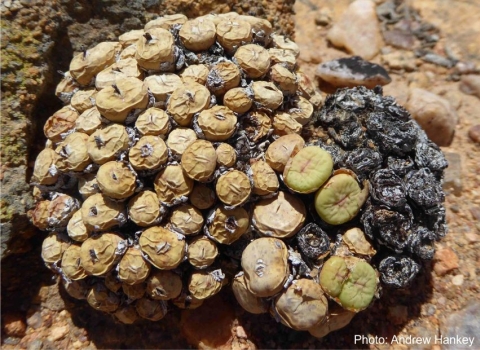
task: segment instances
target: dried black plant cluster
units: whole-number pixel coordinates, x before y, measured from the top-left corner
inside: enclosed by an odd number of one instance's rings
[[[363,210],[360,220],[368,237],[376,242],[387,257],[379,263],[383,283],[396,287],[404,287],[414,278],[420,269],[419,260],[428,260],[433,258],[434,250],[433,243],[443,237],[448,232],[445,219],[444,194],[442,189],[443,171],[447,166],[447,161],[438,146],[431,142],[423,131],[404,108],[396,104],[393,98],[385,97],[375,91],[362,88],[341,90],[326,99],[325,105],[319,113],[316,123],[327,130],[328,137],[324,140],[330,149],[334,150],[336,167],[343,167],[353,170],[358,176],[370,180],[370,196]]]
[[[321,110],[322,96],[297,66],[298,45],[273,33],[269,21],[231,13],[189,19],[182,15],[163,16],[146,24],[145,28],[121,34],[118,42],[104,42],[75,56],[56,93],[66,105],[47,120],[44,130],[48,142],[36,160],[32,180],[37,203],[30,215],[34,224],[49,233],[42,246],[42,257],[49,268],[61,275],[68,294],[87,301],[93,308],[113,315],[121,322],[129,324],[141,319],[160,321],[172,305],[193,310],[228,284],[242,308],[253,313],[270,313],[280,322],[296,330],[307,330],[318,338],[347,325],[355,314],[366,308],[379,296],[380,276],[384,284],[403,288],[418,274],[420,260],[432,258],[432,242],[445,234],[443,196],[440,185],[445,159],[404,110],[388,98],[368,89],[345,89],[329,97]]]

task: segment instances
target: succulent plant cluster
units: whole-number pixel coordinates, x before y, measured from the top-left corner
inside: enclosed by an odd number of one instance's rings
[[[74,57],[55,93],[66,105],[47,120],[44,129],[48,141],[36,160],[32,180],[37,203],[30,215],[35,226],[50,232],[42,245],[42,257],[48,267],[60,274],[69,295],[86,300],[95,309],[113,314],[119,321],[129,324],[140,318],[157,321],[164,317],[170,306],[195,309],[229,283],[239,304],[250,313],[270,313],[279,321],[295,330],[307,330],[318,338],[348,324],[354,315],[369,306],[379,295],[380,283],[404,288],[419,271],[419,260],[432,258],[432,242],[445,234],[443,199],[440,183],[445,162],[438,150],[401,107],[379,93],[362,88],[341,90],[328,98],[321,110],[322,98],[308,78],[299,71],[295,61],[299,53],[296,43],[273,33],[271,24],[266,20],[230,13],[189,19],[182,15],[163,16],[146,24],[145,28],[120,35],[118,42],[104,42]]]

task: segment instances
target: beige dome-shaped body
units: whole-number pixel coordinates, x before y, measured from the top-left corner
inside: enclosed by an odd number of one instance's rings
[[[145,281],[149,275],[151,270],[151,264],[144,259],[141,252],[140,247],[134,246],[129,248],[128,248],[118,264],[118,279],[125,284],[129,285],[133,285],[141,283]]]
[[[236,52],[234,56],[235,59],[248,77],[255,79],[261,77],[267,73],[270,66],[271,61],[269,52],[266,49],[259,45],[253,44],[248,44],[240,47]]]
[[[216,186],[216,192],[218,197],[225,205],[230,206],[237,206],[241,205],[247,201],[251,193],[251,186],[250,181],[247,175],[240,171],[236,170],[232,170],[222,175],[218,178]]]
[[[189,20],[184,23],[181,28],[179,32],[179,36],[182,43],[186,48],[195,52],[207,50],[209,48],[215,43],[216,35],[216,27],[214,23],[210,20],[206,18],[196,18],[198,19]]]
[[[171,15],[165,15],[157,18],[146,23],[144,29],[147,30],[154,28],[162,28],[167,30],[171,29],[172,26],[177,25],[181,25],[188,21],[188,17],[182,14],[173,14]]]
[[[253,181],[253,194],[262,196],[267,195],[274,193],[278,190],[279,186],[279,182],[276,174],[274,170],[269,166],[267,162],[261,160],[254,162],[251,166],[251,170]]]
[[[328,308],[328,302],[320,285],[313,280],[305,279],[294,280],[289,287],[276,298],[275,303],[275,311],[280,317],[283,323],[296,330],[307,330],[323,322],[327,316]]]
[[[311,335],[318,338],[322,338],[331,332],[342,328],[348,325],[353,318],[357,313],[347,310],[346,310],[339,306],[334,303],[333,307],[328,310],[328,314],[324,322],[322,322],[309,329],[308,330]]]
[[[171,271],[157,271],[152,272],[147,281],[146,292],[147,296],[152,299],[159,300],[168,300],[173,299],[179,296],[182,290],[182,281],[181,277],[177,274]]]
[[[61,142],[68,133],[73,131],[76,121],[79,116],[79,113],[69,105],[68,105],[55,112],[52,116],[48,118],[44,126],[43,130],[46,137],[53,142]]]
[[[83,203],[81,209],[83,221],[88,230],[100,231],[109,229],[121,223],[125,218],[125,208],[123,203],[115,201],[102,194],[98,193],[87,198]]]
[[[216,151],[211,142],[204,140],[196,140],[186,148],[181,157],[181,166],[185,173],[192,179],[201,182],[205,182],[211,179],[216,167],[217,159]]]
[[[233,88],[227,91],[223,97],[223,104],[228,108],[234,112],[239,114],[243,114],[249,111],[252,106],[253,102],[252,98],[247,92],[246,88],[236,87],[238,88]]]
[[[97,130],[101,128],[102,124],[101,115],[96,106],[95,106],[86,110],[76,119],[75,123],[75,127],[76,131],[84,133],[90,135]]]
[[[187,256],[188,260],[192,266],[199,269],[203,269],[209,266],[213,263],[219,252],[214,242],[205,236],[202,236],[195,239],[190,243],[188,247]]]
[[[129,113],[136,109],[142,109],[147,107],[148,101],[148,92],[147,85],[141,80],[134,77],[125,76],[117,79],[114,84],[99,91],[96,98],[96,106],[103,117],[113,122],[124,123]]]
[[[73,240],[78,242],[82,242],[89,238],[90,232],[85,225],[82,216],[81,210],[79,210],[73,214],[67,225],[67,232],[69,237]]]
[[[116,85],[119,79],[128,78],[130,77],[142,80],[144,75],[143,71],[139,68],[137,60],[134,58],[125,58],[119,60],[110,66],[99,73],[96,77],[95,82],[95,86],[98,91],[111,86]]]
[[[232,167],[235,165],[236,161],[237,158],[235,149],[230,145],[226,143],[220,143],[216,149],[217,163],[218,166],[228,167]]]
[[[102,164],[115,159],[119,153],[128,149],[129,145],[129,138],[124,126],[117,124],[111,124],[102,129],[98,129],[89,136],[87,143],[88,153],[93,162],[98,164]]]
[[[112,269],[114,265],[120,258],[119,249],[119,245],[123,238],[118,235],[113,233],[104,233],[99,236],[91,237],[82,243],[81,248],[80,255],[82,266],[87,274],[91,275],[100,276],[105,274]]]
[[[207,271],[201,270],[201,271],[193,271],[188,282],[188,289],[192,296],[199,300],[203,300],[209,298],[218,293],[221,289],[225,280],[222,278],[225,278],[216,273],[220,270],[212,271]]]
[[[214,95],[219,96],[223,95],[229,90],[236,87],[240,84],[241,78],[241,74],[239,69],[237,65],[232,62],[228,61],[223,61],[216,64],[211,68],[207,77],[206,86]]]
[[[88,173],[78,178],[78,190],[83,199],[84,200],[91,196],[91,195],[99,193],[100,191],[98,187],[98,183],[95,174]]]
[[[158,222],[161,217],[161,210],[159,201],[157,196],[155,192],[151,191],[142,191],[131,198],[128,204],[128,211],[129,219],[139,226],[143,227],[147,227],[152,225]]]
[[[161,71],[169,71],[173,69],[173,65],[175,58],[174,51],[174,39],[172,34],[168,30],[161,28],[150,28],[136,41],[136,55],[135,57],[139,66],[146,70]]]
[[[281,291],[289,275],[288,256],[288,250],[285,244],[280,239],[268,237],[263,237],[253,241],[247,246],[243,252],[241,260],[241,265],[244,271],[246,284],[249,290],[257,297],[269,297],[274,295]]]
[[[189,196],[190,203],[199,209],[203,210],[212,207],[216,200],[216,196],[214,190],[210,187],[205,184],[200,183],[196,183],[193,188],[192,192]]]
[[[180,126],[190,126],[194,114],[198,113],[207,108],[210,103],[210,91],[204,86],[194,82],[189,83],[185,84],[178,87],[174,90],[169,99],[167,105],[167,111]]]
[[[97,173],[97,180],[99,188],[103,194],[111,198],[118,199],[124,199],[129,197],[135,192],[137,175],[123,162],[111,161],[100,166]]]
[[[167,307],[164,301],[158,300],[152,300],[145,297],[138,300],[135,305],[137,313],[143,318],[152,321],[158,321],[162,319],[166,315],[167,311]]]
[[[201,211],[191,205],[187,204],[183,204],[174,208],[171,213],[169,222],[172,228],[173,229],[185,235],[194,235],[199,233],[203,226],[204,220]]]
[[[56,164],[59,157],[57,153],[53,149],[45,148],[39,154],[35,162],[32,179],[32,182],[36,182],[41,185],[52,185],[56,183],[58,179],[59,175],[56,169]]]
[[[81,246],[72,244],[64,251],[61,262],[61,266],[63,274],[68,278],[72,280],[79,280],[85,278],[87,274],[83,267],[82,263],[81,254]]]
[[[134,29],[136,30],[131,30],[122,34],[118,37],[119,41],[123,48],[125,48],[137,42],[139,38],[143,36],[145,32],[143,29]]]
[[[193,82],[203,85],[206,85],[207,79],[209,73],[209,69],[207,65],[203,64],[197,64],[195,65],[191,65],[185,68],[180,74],[181,79],[185,84]]]
[[[86,90],[79,90],[74,93],[71,99],[70,103],[73,108],[79,113],[81,114],[82,113],[86,110],[91,108],[95,106],[95,99],[97,92],[95,89],[88,89]]]
[[[91,307],[97,310],[109,313],[114,312],[118,308],[120,304],[120,300],[116,294],[107,289],[103,283],[96,283],[91,289],[87,296],[87,301]]]
[[[176,268],[183,260],[185,256],[186,244],[185,239],[181,236],[160,226],[154,226],[144,231],[140,237],[139,244],[142,251],[144,253],[149,257],[149,261],[157,268],[163,270],[168,270]]]
[[[70,63],[69,71],[72,77],[81,85],[88,85],[97,74],[101,71],[115,62],[116,57],[120,52],[123,46],[118,42],[103,42],[75,56]]]
[[[177,74],[169,73],[163,73],[161,74],[157,74],[146,77],[144,81],[148,88],[155,98],[157,104],[158,104],[164,108],[167,100],[170,96],[177,88],[181,88],[184,84],[181,79]]]
[[[174,204],[176,202],[189,195],[193,188],[193,180],[187,176],[180,165],[167,165],[157,176],[154,182],[155,190],[160,201],[168,205]]]
[[[249,22],[243,20],[239,18],[240,19],[226,19],[219,22],[216,27],[217,35],[217,39],[220,44],[230,53],[235,52],[237,48],[248,43],[252,42],[252,28]]]
[[[214,211],[209,218],[208,225],[208,230],[211,237],[216,241],[223,244],[231,244],[237,240],[248,230],[250,223],[250,218],[248,213],[244,208],[240,207],[232,209],[227,209],[223,206],[218,206]]]
[[[58,234],[55,232],[45,238],[42,244],[42,248],[41,255],[44,262],[48,264],[53,263],[60,261],[64,252],[68,248],[68,244],[60,238]]]
[[[171,124],[168,116],[165,111],[155,107],[151,107],[146,110],[139,115],[135,123],[135,126],[142,136],[151,135],[158,136],[163,135],[167,135],[171,128]]]
[[[255,103],[261,107],[266,108],[272,110],[278,109],[283,102],[283,94],[273,83],[264,81],[256,81],[252,83],[253,97]]]
[[[129,149],[129,159],[130,163],[135,170],[153,170],[158,168],[166,163],[168,158],[168,150],[166,144],[159,136],[148,135],[140,138],[134,146]]]
[[[280,137],[271,144],[269,146],[265,154],[265,160],[275,171],[283,173],[285,166],[289,159],[299,152],[303,148],[305,144],[305,140],[299,135],[295,134],[291,134]]]
[[[273,124],[274,134],[280,136],[294,134],[300,134],[302,130],[302,125],[293,118],[289,113],[283,112],[276,112],[273,118]]]
[[[263,300],[255,295],[248,289],[244,274],[235,277],[232,283],[232,290],[238,303],[247,311],[254,314],[258,314],[267,313],[268,311],[267,303]]]
[[[264,235],[280,238],[287,238],[291,237],[299,231],[305,221],[306,215],[306,209],[304,203],[297,197],[286,192],[280,191],[275,197],[270,198],[259,201],[254,205],[252,221],[257,230]]]
[[[197,140],[197,136],[194,130],[188,128],[178,127],[170,132],[167,139],[166,143],[169,149],[174,156],[180,158],[183,154],[187,147]]]
[[[295,74],[280,64],[274,64],[270,69],[269,76],[273,83],[286,95],[293,95],[297,92],[298,86]]]
[[[289,109],[289,113],[292,117],[292,118],[303,126],[311,121],[314,110],[313,105],[305,98],[301,96],[295,96],[291,101],[293,106]]]
[[[231,137],[235,131],[237,122],[237,118],[231,110],[224,106],[217,106],[204,110],[199,115],[197,121],[198,125],[204,134],[206,139],[210,141],[224,141]]]

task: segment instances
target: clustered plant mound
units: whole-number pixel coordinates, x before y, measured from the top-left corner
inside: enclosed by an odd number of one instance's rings
[[[55,93],[66,105],[49,118],[44,127],[47,143],[35,162],[32,182],[37,203],[30,216],[35,226],[49,232],[42,245],[42,256],[47,266],[60,275],[68,293],[75,298],[84,299],[95,309],[113,314],[120,322],[130,324],[141,318],[156,321],[162,319],[172,305],[193,310],[228,284],[242,308],[254,314],[269,312],[280,322],[296,330],[307,330],[318,338],[347,325],[355,314],[367,308],[379,295],[381,286],[405,288],[420,270],[422,260],[433,258],[433,243],[446,233],[441,180],[446,163],[443,155],[405,111],[390,98],[364,88],[339,90],[322,104],[322,98],[295,63],[300,50],[294,42],[273,33],[269,21],[230,13],[221,15],[209,15],[189,20],[183,15],[164,16],[148,23],[143,30],[134,30],[121,35],[118,42],[104,42],[75,56]]]

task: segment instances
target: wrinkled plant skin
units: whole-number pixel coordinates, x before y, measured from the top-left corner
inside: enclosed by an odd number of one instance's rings
[[[42,246],[42,257],[49,268],[63,275],[69,295],[86,300],[94,309],[114,314],[119,321],[129,324],[141,318],[153,321],[162,320],[171,304],[192,310],[227,286],[232,287],[238,303],[251,313],[269,313],[288,327],[320,337],[347,324],[354,315],[370,306],[379,293],[380,284],[403,289],[417,276],[423,259],[432,259],[434,242],[446,234],[444,199],[441,182],[446,163],[440,150],[429,141],[406,111],[379,91],[360,88],[338,90],[321,105],[322,97],[295,64],[300,51],[295,43],[274,33],[268,22],[232,13],[189,20],[184,14],[159,18],[140,30],[123,34],[118,42],[102,43],[75,56],[57,91],[65,106],[50,117],[44,128],[48,140],[35,165],[33,181],[37,203],[30,216],[37,227],[51,232]]]

